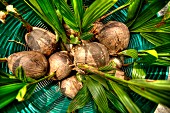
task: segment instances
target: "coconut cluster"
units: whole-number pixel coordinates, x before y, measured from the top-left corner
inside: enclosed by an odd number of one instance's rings
[[[77,80],[76,75],[71,72],[74,70],[81,64],[86,64],[93,67],[98,68],[105,66],[112,61],[116,62],[115,63],[115,68],[122,68],[122,61],[117,58],[113,58],[111,55],[117,54],[115,53],[124,49],[128,46],[130,35],[128,28],[122,22],[111,21],[105,24],[100,22],[96,23],[91,31],[95,35],[96,41],[81,44],[72,46],[68,51],[56,51],[59,46],[56,41],[56,36],[52,33],[48,31],[41,28],[33,27],[32,31],[26,34],[25,37],[26,42],[31,51],[24,51],[12,54],[7,58],[8,62],[8,66],[11,72],[15,73],[15,71],[18,66],[22,66],[25,71],[26,76],[36,79],[38,79],[52,73],[55,73],[55,76],[51,79],[60,81],[61,92],[65,95],[70,98],[74,98],[77,93],[82,87],[83,84]],[[125,74],[119,70],[117,73],[121,76]],[[67,30],[68,32],[68,27]]]

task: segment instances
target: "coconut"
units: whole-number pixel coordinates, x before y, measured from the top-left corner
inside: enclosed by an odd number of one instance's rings
[[[33,30],[25,35],[25,39],[27,44],[30,49],[34,51],[38,51],[47,56],[51,55],[56,49],[57,46],[56,37],[54,34],[44,29],[36,27],[33,27]]]
[[[129,43],[130,37],[130,33],[127,26],[124,24],[120,22],[114,21],[109,21],[108,23],[104,25],[102,29],[98,30],[99,31],[97,35],[96,34],[96,38],[100,41],[99,42],[104,45],[108,48],[110,55],[115,54],[119,51],[123,50],[123,49],[127,48],[127,47]]]
[[[75,97],[78,92],[82,87],[82,83],[79,81],[78,80],[76,77],[77,76],[73,76],[71,77],[70,77],[62,81],[60,85],[61,91],[64,95],[72,99]]]
[[[72,69],[73,68],[69,65],[72,65],[72,61],[70,57],[67,52],[63,51],[59,51],[61,52],[57,52],[51,55],[49,59],[50,69],[50,73],[56,72],[56,76],[52,79],[59,80],[60,80],[68,76],[70,73]]]
[[[87,64],[91,66],[97,67],[106,66],[104,65],[108,64],[109,60],[109,54],[106,47],[103,45],[99,43],[95,42],[90,42],[92,43],[88,43],[80,46],[76,46],[74,50],[74,62],[76,65],[81,64]]]
[[[44,55],[39,52],[33,51],[21,51],[23,52],[19,52],[11,54],[7,59],[8,63],[9,70],[13,73],[15,73],[15,71],[18,66],[22,66],[22,67],[24,70],[27,77],[31,77],[32,78],[37,79],[45,75],[47,71],[48,63],[48,62]]]

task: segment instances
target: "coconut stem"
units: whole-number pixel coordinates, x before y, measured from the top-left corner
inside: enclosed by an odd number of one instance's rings
[[[26,45],[20,42],[13,40],[7,40],[10,42],[14,42],[23,46],[26,47]]]
[[[0,58],[0,62],[7,62],[7,58]]]
[[[56,75],[55,71],[54,73],[49,74],[51,75],[45,76],[45,77],[38,80],[34,82],[30,83],[31,84],[35,84],[47,79],[51,78]]]
[[[64,43],[62,42],[60,42],[60,46],[62,51],[67,51],[67,49]]]
[[[79,68],[86,71],[87,72],[88,72],[100,75],[101,76],[105,77],[105,73],[101,71],[100,71],[94,67],[90,66],[85,64],[86,65],[79,64],[78,67]]]
[[[169,53],[158,53],[158,57],[169,57],[170,55]],[[140,53],[138,55],[139,57],[146,56],[149,54],[142,53],[144,54]]]
[[[93,73],[106,78],[112,80],[116,82],[118,82],[124,85],[129,84],[134,84],[126,80],[123,80],[112,75],[112,74],[101,72],[103,71],[100,71],[94,67],[86,65],[85,63],[85,65],[81,64],[79,64],[78,67],[83,70],[87,72]]]
[[[117,11],[127,7],[129,6],[131,2],[128,2],[128,3],[121,6],[107,14],[103,16],[99,19],[96,21],[98,22],[104,19]]]
[[[28,32],[31,32],[32,30],[32,26],[25,20],[23,18],[21,15],[22,14],[19,14],[15,9],[16,13],[11,12],[13,13],[9,13],[16,18],[23,23],[23,24],[26,28]],[[0,0],[1,3],[7,7],[9,4],[4,0]]]

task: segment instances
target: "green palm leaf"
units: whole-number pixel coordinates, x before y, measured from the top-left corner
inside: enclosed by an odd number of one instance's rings
[[[112,104],[115,108],[116,109],[120,112],[123,113],[128,113],[127,110],[123,104],[122,104],[117,96],[111,92],[106,91],[108,92],[106,92],[107,96],[107,97]]]
[[[97,0],[95,1],[94,1],[86,11],[85,11],[82,24],[82,27],[84,31],[87,31],[91,24],[93,23],[108,11],[117,1],[118,0]]]
[[[169,107],[170,107],[170,102],[169,104],[170,98],[169,99],[170,93],[170,91],[169,93],[170,89],[169,91],[155,90],[146,88],[142,88],[130,85],[129,84],[130,89],[134,91],[144,97],[154,102],[163,104]]]
[[[158,46],[164,44],[168,42],[170,42],[170,34],[168,33],[162,33],[152,32],[146,33],[148,32],[143,32],[141,33],[140,33],[142,37],[149,41],[151,43],[155,45],[156,46]]]
[[[109,80],[109,82],[112,88],[115,92],[119,98],[120,100],[124,105],[128,111],[130,113],[142,113],[138,107],[136,105],[130,98],[127,93],[123,90],[122,90],[120,86],[119,88],[119,85],[114,82]]]
[[[4,78],[8,79],[8,78],[12,79],[16,79],[16,77],[15,76],[5,72],[1,70],[0,71],[0,78]]]
[[[89,40],[95,35],[89,32],[84,32],[86,33],[82,33],[80,37],[80,39],[85,40]]]
[[[16,96],[18,92],[19,91],[14,91],[14,92],[7,94],[9,95],[4,96],[1,98],[0,99],[0,109],[2,109],[2,108],[10,103],[15,100]]]
[[[63,17],[65,22],[66,22],[67,26],[68,24],[69,26],[70,27],[74,30],[78,31],[79,29],[78,28],[78,24],[74,15],[70,8],[64,0],[54,0],[54,2],[53,2],[57,8],[60,12]]]
[[[12,84],[11,84],[0,86],[0,90],[1,94],[0,92],[0,97],[4,98],[3,97],[3,96],[13,92],[16,91],[17,91],[25,85],[25,83],[14,83]]]
[[[130,27],[130,31],[135,29],[143,24],[152,18],[152,17],[156,15],[156,13],[160,10],[167,4],[169,0],[163,0],[165,1],[159,0],[153,0],[153,2],[151,2],[151,4],[145,9],[141,12],[134,22]]]
[[[170,48],[170,43],[168,42],[159,46],[154,47],[153,49],[154,49],[159,53],[170,53],[170,49],[169,46]]]
[[[162,91],[170,91],[170,84],[169,86],[170,82],[169,80],[149,80],[145,79],[147,80],[143,79],[133,79],[131,80],[130,80],[128,84],[134,85],[142,88],[148,88],[153,89],[159,91],[159,90]]]
[[[104,78],[98,75],[89,75],[92,79],[98,82],[102,85],[108,90],[109,90],[108,83],[107,85],[107,80]]]
[[[145,97],[146,98],[157,103],[161,103],[167,106],[170,106],[169,100],[170,92],[170,81],[168,80],[151,80],[137,79],[133,79],[129,81],[126,81],[118,79],[114,77],[109,76],[107,76],[111,79],[115,81],[115,82],[122,83],[122,85],[129,87],[129,88],[138,94]],[[117,87],[116,87],[116,83],[114,83],[114,87],[119,88]],[[113,90],[115,91],[115,92],[119,90],[117,89]],[[112,85],[113,85],[112,81],[110,81]],[[123,94],[123,93],[118,92],[121,94]],[[121,96],[123,95],[119,95]],[[122,103],[124,103],[123,101]]]
[[[40,6],[37,1],[33,0],[24,0],[29,6],[30,7],[39,15],[42,19],[52,27],[53,27],[52,23],[50,22],[49,21],[47,17],[45,15],[42,8]]]
[[[94,101],[97,105],[99,110],[101,111],[99,112],[104,112],[111,113],[111,111],[108,106],[108,103],[105,91],[102,85],[96,81],[92,80],[90,77],[86,77],[86,80],[87,86],[91,94]]]
[[[27,82],[26,77],[26,75],[22,67],[21,66],[17,67],[17,68],[15,72],[16,77],[20,80],[24,82]]]
[[[169,23],[170,25],[170,19],[165,21],[165,23],[161,24],[163,25],[157,26],[161,21],[163,17],[158,17],[145,23],[138,27],[133,30],[130,31],[133,32],[141,32],[139,33],[144,32],[155,32],[166,33],[170,33],[170,28]]]
[[[155,65],[166,66],[170,66],[170,61],[168,59],[168,61],[164,59],[158,58],[156,61],[151,64],[151,65]]]
[[[130,23],[127,23],[128,28],[130,26],[131,26],[138,16],[142,9],[143,4],[144,0],[130,0],[131,3],[129,7],[128,6],[127,17],[127,21]]]
[[[69,113],[81,108],[85,106],[91,99],[91,95],[87,87],[86,82],[85,84],[84,82],[83,87],[78,93],[76,96],[71,102],[68,107],[67,113],[68,111]]]
[[[8,78],[1,78],[0,76],[0,86],[3,85],[8,85],[9,84],[23,82],[19,80],[18,79]]]
[[[0,49],[0,54],[4,54],[5,53],[5,49],[1,48]]]
[[[81,26],[82,22],[81,24],[84,12],[83,5],[83,0],[71,0],[71,3],[73,7],[74,11],[74,16],[78,25],[79,25],[79,28],[81,28]],[[80,29],[80,31],[81,31],[81,30]]]

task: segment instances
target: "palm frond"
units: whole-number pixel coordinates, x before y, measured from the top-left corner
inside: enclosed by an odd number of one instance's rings
[[[169,23],[170,25],[170,19],[165,21],[165,22],[158,26],[156,25],[160,24],[163,17],[158,17],[145,23],[138,27],[133,30],[130,31],[133,32],[141,32],[139,33],[144,32],[155,32],[166,33],[170,33],[170,28]]]
[[[78,93],[75,97],[71,102],[68,107],[67,113],[68,112],[72,112],[85,106],[91,99],[91,95],[87,87],[86,82],[85,84],[84,82],[83,87]]]
[[[78,27],[79,26],[77,22],[73,12],[71,10],[67,3],[63,0],[54,0],[54,2],[53,2],[57,8],[60,12],[64,19],[64,20],[68,26],[74,30],[78,31],[79,30]]]
[[[140,34],[140,35],[151,43],[155,45],[155,46],[159,46],[168,42],[170,42],[170,34],[168,33],[160,33],[154,32],[146,33],[148,32],[143,32],[141,33]]]
[[[91,94],[94,101],[97,105],[99,110],[101,111],[99,112],[106,112],[111,113],[111,110],[108,106],[108,102],[105,91],[102,85],[96,81],[92,80],[90,77],[86,77],[86,80],[87,86]]]
[[[79,28],[81,28],[81,24],[83,17],[84,12],[83,5],[83,0],[71,0],[71,3],[73,7],[74,11],[74,16],[76,21],[79,26]],[[81,30],[80,29],[80,31],[81,31]]]
[[[151,4],[139,14],[139,15],[130,27],[130,31],[135,29],[143,24],[149,20],[154,16],[155,16],[157,12],[163,8],[168,2],[168,0],[163,0],[165,1],[159,0],[153,0],[155,1],[151,2]]]
[[[116,93],[120,100],[124,105],[128,111],[128,112],[133,113],[141,113],[140,109],[138,108],[134,102],[133,102],[125,91],[120,88],[122,87],[119,87],[119,85],[112,81],[109,81],[110,84],[112,88],[115,92]]]
[[[154,48],[157,52],[158,53],[170,53],[170,47],[169,49],[170,43],[169,42],[164,44],[163,44],[159,46],[154,47],[153,50]]]
[[[99,0],[97,0],[93,2],[90,6],[85,12],[83,17],[82,26],[83,30],[86,31],[87,31],[91,24],[93,23],[106,13],[117,1],[118,0],[101,0],[103,1]]]

